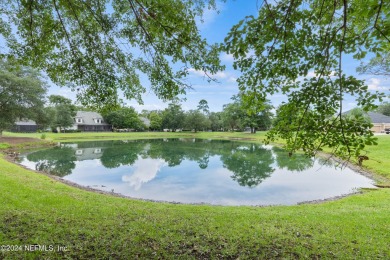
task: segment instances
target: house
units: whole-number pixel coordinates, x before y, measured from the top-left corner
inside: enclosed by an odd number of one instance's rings
[[[100,114],[96,112],[84,111],[77,111],[76,115],[74,118],[75,123],[71,129],[83,131],[83,132],[112,131],[112,127],[111,125],[106,123],[103,118]]]
[[[35,121],[29,120],[25,119],[27,120],[22,120],[15,122],[11,130],[13,132],[36,132],[38,129],[38,127]]]
[[[372,122],[373,126],[371,129],[373,132],[378,133],[384,133],[386,128],[390,128],[390,117],[379,113],[373,112],[369,112],[367,113],[370,118]]]
[[[386,128],[390,128],[390,117],[376,112],[367,112],[366,114],[370,119],[373,126],[371,129],[372,132],[377,133],[384,133]],[[343,113],[345,115],[350,113],[352,111],[350,110]]]

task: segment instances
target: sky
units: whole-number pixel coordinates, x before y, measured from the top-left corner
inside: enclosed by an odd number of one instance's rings
[[[202,73],[194,70],[190,71],[189,80],[193,88],[187,91],[185,98],[186,100],[181,103],[184,110],[195,109],[201,99],[207,99],[210,111],[222,111],[223,105],[232,102],[231,97],[238,93],[238,86],[235,80],[240,76],[240,72],[232,69],[233,60],[232,56],[222,53],[220,57],[223,64],[226,65],[226,70],[218,73],[214,76],[218,82],[213,82],[209,83]],[[204,22],[197,22],[202,35],[211,43],[219,43],[223,41],[231,27],[248,15],[257,15],[259,5],[261,1],[257,0],[229,0],[222,3],[218,3],[219,14],[216,10],[206,10],[203,18]],[[359,79],[365,80],[368,86],[370,91],[379,91],[389,95],[390,93],[390,79],[371,75],[357,75],[356,68],[360,63],[349,57],[345,57],[344,63],[345,72],[350,75],[354,75]],[[144,109],[149,110],[162,109],[166,108],[168,104],[157,98],[150,89],[150,83],[146,80],[142,80],[147,91],[143,96],[144,105],[139,104],[133,100],[127,100],[126,104],[133,107],[139,112]],[[68,89],[54,86],[49,89],[49,95],[52,94],[62,95],[75,100],[75,93]],[[280,94],[276,94],[268,97],[275,108],[288,98]],[[351,109],[356,107],[356,103],[352,97],[347,96],[343,105],[344,111]]]

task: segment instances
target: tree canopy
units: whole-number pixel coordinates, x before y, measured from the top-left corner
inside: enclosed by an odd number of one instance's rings
[[[59,95],[50,95],[49,98],[50,106],[44,109],[48,116],[53,116],[52,118],[51,125],[53,129],[60,128],[57,130],[65,130],[65,128],[70,127],[74,124],[74,118],[76,115],[76,106],[72,104],[72,100]]]
[[[12,126],[18,119],[36,119],[41,113],[43,109],[44,101],[47,88],[46,83],[38,72],[28,67],[14,66],[1,60],[0,61],[0,134],[6,129]]]
[[[201,17],[204,7],[215,8],[215,0],[156,0],[152,1],[142,0],[90,0],[86,1],[70,0],[38,1],[3,0],[0,3],[0,36],[4,38],[7,48],[0,50],[0,55],[17,60],[21,63],[43,70],[55,84],[68,87],[76,91],[82,104],[100,106],[109,105],[119,107],[118,91],[121,90],[126,98],[141,101],[141,96],[146,90],[140,81],[140,74],[146,74],[150,81],[152,89],[159,98],[170,100],[179,94],[183,94],[189,86],[183,79],[187,76],[189,68],[205,71],[210,76],[222,68],[219,62],[217,46],[211,46],[202,38],[196,25],[196,18]],[[172,64],[181,64],[177,70]]]
[[[289,135],[282,131],[283,127],[275,127],[269,134],[269,141],[279,137],[286,138],[286,146],[292,152],[302,148],[306,153],[313,155],[324,146],[330,146],[336,155],[346,158],[352,155],[358,155],[365,145],[375,143],[373,135],[368,127],[361,132],[361,128],[353,128],[342,115],[344,96],[349,95],[354,96],[358,105],[365,111],[373,110],[375,101],[381,98],[381,93],[370,93],[364,82],[346,74],[345,69],[348,65],[344,61],[348,55],[356,59],[363,59],[368,51],[379,56],[387,52],[390,46],[390,28],[389,23],[390,7],[385,1],[369,0],[336,0],[332,1],[318,0],[305,1],[301,0],[288,0],[270,1],[264,0],[257,17],[248,16],[232,28],[225,40],[224,49],[235,58],[234,67],[241,70],[242,74],[238,79],[239,87],[245,98],[265,99],[268,94],[282,93],[288,96],[288,106],[284,106],[284,117],[294,121]],[[285,123],[286,119],[279,122]]]

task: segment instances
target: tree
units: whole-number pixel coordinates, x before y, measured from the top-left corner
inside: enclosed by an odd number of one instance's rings
[[[200,100],[198,105],[197,108],[198,110],[202,112],[206,115],[210,114],[209,113],[209,108],[208,103],[205,99],[201,99],[203,100]]]
[[[133,129],[138,131],[143,129],[144,131],[145,127],[143,123],[140,119],[137,113],[133,107],[123,107],[120,109],[115,111],[109,112],[110,113],[104,115],[104,118],[107,123],[111,124],[114,128],[121,129]]]
[[[377,112],[387,116],[390,116],[390,103],[388,102],[384,102],[382,103],[381,103],[375,111],[377,111]]]
[[[52,109],[53,110],[47,109],[46,112],[54,114],[54,117],[52,123],[52,128],[59,128],[60,131],[64,130],[69,127],[73,126],[74,122],[74,118],[76,115],[76,107],[72,104],[72,100],[69,99],[59,95],[50,95],[49,98],[50,105]]]
[[[222,116],[222,112],[211,112],[208,118],[210,123],[210,127],[212,131],[219,131],[223,130],[223,123]]]
[[[162,118],[161,113],[158,113],[157,111],[153,111],[149,113],[150,127],[148,127],[152,130],[161,130],[162,126]]]
[[[362,63],[356,70],[362,74],[370,74],[377,75],[390,76],[390,54],[388,53],[387,53],[383,55],[379,55],[371,59],[370,62],[366,64]]]
[[[368,114],[364,112],[361,108],[358,107],[351,110],[346,113],[343,114],[344,117],[349,120],[353,120],[357,121],[362,120],[363,121],[365,125],[371,125],[372,123],[371,119],[368,115]],[[357,123],[359,122],[355,122]]]
[[[239,93],[239,95],[233,97],[233,100],[235,100],[244,112],[242,121],[244,126],[250,127],[252,133],[256,133],[257,128],[260,128],[264,130],[268,130],[270,128],[272,120],[272,116],[271,110],[273,107],[270,103],[270,101],[262,99],[263,98],[258,99],[258,96],[249,96],[242,94],[244,93]]]
[[[232,131],[243,128],[242,127],[242,121],[244,113],[245,113],[241,108],[239,104],[235,102],[236,103],[231,103],[223,105],[222,118],[224,126],[225,127]]]
[[[332,148],[335,154],[343,158],[359,155],[366,145],[377,143],[370,129],[352,128],[342,115],[344,95],[353,95],[364,111],[370,111],[375,107],[374,102],[384,96],[379,93],[371,93],[363,81],[344,73],[344,58],[348,55],[358,59],[364,58],[367,52],[383,55],[389,50],[389,35],[388,18],[390,14],[390,7],[385,1],[369,0],[365,1],[355,0],[340,0],[330,1],[316,0],[306,1],[300,0],[296,1],[290,0],[271,1],[264,0],[257,17],[249,16],[233,27],[225,39],[224,50],[235,58],[234,67],[241,70],[242,74],[237,81],[245,96],[266,100],[266,94],[282,93],[287,95],[290,111],[284,111],[290,113],[294,124],[293,132],[287,135],[280,131],[283,127],[274,127],[269,134],[269,140],[282,137],[286,138],[286,148],[292,153],[299,149],[304,149],[308,155],[313,155],[324,146]],[[298,110],[299,116],[294,115]]]
[[[190,110],[186,113],[185,118],[185,124],[184,124],[188,129],[193,130],[196,132],[203,129],[207,128],[209,126],[209,122],[206,116],[198,110]]]
[[[83,105],[87,104],[100,107],[107,105],[117,106],[120,102],[118,95],[118,89],[122,90],[126,98],[141,101],[141,95],[145,90],[140,81],[139,72],[146,74],[151,82],[152,90],[162,99],[170,99],[185,92],[188,86],[183,79],[188,75],[188,68],[205,71],[208,75],[213,74],[222,68],[219,62],[219,54],[216,46],[210,46],[201,36],[195,22],[205,7],[216,8],[215,0],[177,0],[167,1],[163,0],[149,1],[127,0],[112,0],[88,1],[68,0],[40,1],[2,0],[0,4],[0,36],[5,39],[8,48],[0,49],[0,55],[7,55],[22,63],[45,71],[55,84],[69,87],[77,92],[79,99]],[[180,69],[174,70],[171,65],[176,63],[183,64]]]
[[[182,109],[180,104],[176,103],[170,103],[167,108],[163,111],[162,122],[162,127],[168,129],[172,131],[176,131],[178,129],[183,128],[184,124],[185,115],[183,110]]]
[[[38,72],[27,67],[15,66],[3,60],[0,60],[0,136],[4,130],[9,128],[19,119],[30,119],[34,120],[37,119],[43,108],[45,95],[46,94],[47,86]]]

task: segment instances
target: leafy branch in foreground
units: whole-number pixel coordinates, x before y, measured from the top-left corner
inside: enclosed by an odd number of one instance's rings
[[[122,92],[127,99],[135,99],[142,103],[141,94],[146,91],[140,80],[140,75],[146,75],[151,84],[151,88],[159,98],[170,100],[186,91],[190,86],[185,81],[189,68],[204,71],[209,76],[224,68],[220,65],[217,46],[211,46],[201,37],[195,22],[205,7],[215,8],[215,0],[173,0],[169,1],[163,0],[89,0],[85,1],[67,0],[39,1],[4,0],[0,2],[0,36],[4,37],[7,47],[0,51],[0,55],[17,60],[26,65],[45,71],[53,82],[62,86],[67,86],[76,92],[83,105],[92,105],[100,107],[110,105],[118,108],[121,101],[117,96]]]
[[[264,0],[257,17],[249,16],[233,27],[225,40],[224,50],[235,57],[234,67],[242,71],[242,75],[238,80],[240,91],[247,96],[265,100],[268,95],[279,93],[287,95],[289,101],[279,109],[279,120],[274,128],[268,134],[269,142],[279,137],[284,139],[291,154],[301,148],[309,155],[314,155],[324,147],[330,147],[336,155],[346,159],[352,156],[358,156],[365,146],[376,143],[369,125],[363,120],[351,120],[343,116],[343,101],[346,95],[355,97],[357,105],[365,111],[371,110],[375,107],[374,102],[382,97],[382,93],[370,93],[364,82],[344,73],[344,69],[349,65],[343,61],[347,55],[359,59],[364,58],[367,52],[384,53],[390,49],[388,20],[390,7],[381,1],[336,0],[332,1],[319,0],[303,1],[283,0],[271,2]]]

